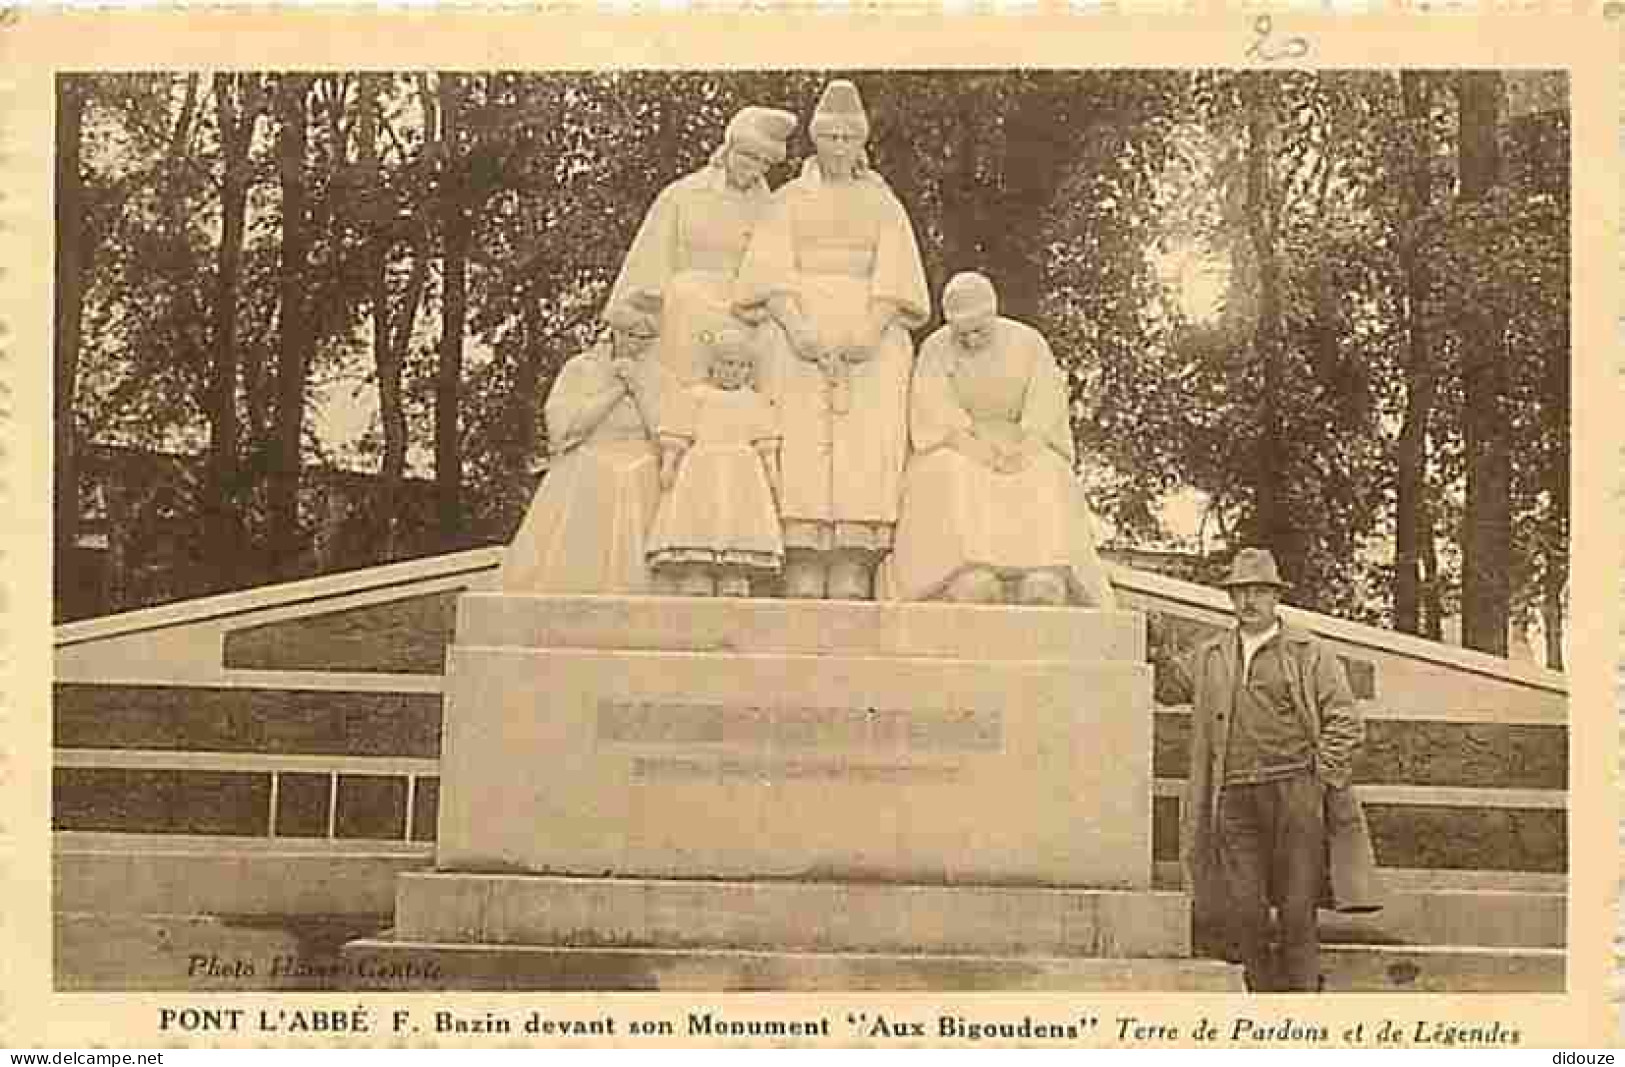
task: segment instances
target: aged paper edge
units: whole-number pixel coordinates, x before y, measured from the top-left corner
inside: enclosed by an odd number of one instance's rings
[[[1613,943],[1619,853],[1616,775],[1620,741],[1614,671],[1620,641],[1619,420],[1611,417],[1618,391],[1619,64],[1618,11],[1588,4],[1487,14],[1466,11],[1338,17],[1278,12],[1277,27],[1311,42],[1310,64],[1325,67],[1560,67],[1572,70],[1574,188],[1573,630],[1571,635],[1569,993],[1537,996],[1366,995],[1291,999],[1205,995],[969,994],[342,994],[58,994],[51,991],[49,685],[52,645],[50,625],[51,77],[57,70],[368,68],[825,67],[1084,67],[1249,66],[1260,5],[1130,7],[1131,14],[1068,15],[1057,6],[1006,16],[954,15],[908,3],[902,13],[822,14],[803,4],[766,14],[633,15],[553,6],[545,18],[526,11],[379,14],[311,11],[84,13],[12,12],[0,32],[0,376],[0,495],[16,532],[0,548],[4,604],[0,800],[0,944],[0,1044],[9,1046],[290,1047],[286,1036],[225,1035],[196,1040],[157,1030],[162,1006],[370,1008],[378,1018],[403,1005],[421,1014],[444,1004],[465,1015],[542,1009],[550,1018],[675,1017],[703,1003],[734,1019],[793,1018],[880,1009],[911,1020],[951,1012],[985,1021],[1132,1015],[1189,1028],[1200,1016],[1316,1023],[1336,1034],[1357,1021],[1416,1020],[1516,1026],[1526,1047],[1583,1047],[1617,1044]],[[298,1044],[388,1045],[386,1035]],[[412,32],[379,32],[383,22]],[[1096,1043],[1113,1044],[1104,1025]]]

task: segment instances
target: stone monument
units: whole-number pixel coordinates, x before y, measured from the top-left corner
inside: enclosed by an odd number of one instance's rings
[[[1189,898],[1151,888],[1151,681],[1140,615],[1126,611],[940,604],[808,602],[787,599],[465,595],[448,664],[436,870],[400,877],[394,942],[356,945],[352,951],[435,951],[448,988],[1236,988],[1231,967],[1190,959]]]
[[[610,354],[583,359],[581,400],[559,423],[631,451],[628,465],[585,468],[567,484],[586,502],[631,500],[594,524],[575,554],[619,583],[582,591],[573,578],[506,560],[500,593],[464,595],[447,661],[436,870],[400,877],[393,941],[355,944],[351,952],[435,952],[446,988],[866,988],[1237,989],[1234,968],[1191,958],[1189,898],[1152,888],[1152,683],[1142,615],[1116,608],[1076,481],[1064,385],[1047,345],[1030,327],[999,317],[990,281],[961,275],[945,295],[948,325],[928,340],[915,367],[908,332],[929,318],[923,273],[907,214],[861,156],[867,123],[855,85],[831,82],[809,124],[817,153],[749,229],[733,292],[766,347],[764,396],[740,388],[748,335],[713,336],[711,384],[630,391]],[[750,596],[746,564],[775,573],[782,559],[784,600]],[[509,549],[563,560],[561,536],[531,535]],[[651,519],[657,437],[665,499]],[[687,566],[695,583],[661,581],[671,566]],[[646,544],[653,582],[626,549]],[[640,294],[669,309],[673,292]],[[546,483],[532,514],[548,516]]]

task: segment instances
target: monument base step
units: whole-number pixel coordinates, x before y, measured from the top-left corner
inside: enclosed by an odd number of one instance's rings
[[[1110,959],[1181,958],[1190,956],[1189,898],[1181,892],[1140,890],[792,881],[712,881],[435,872],[409,872],[397,880],[396,933],[405,941],[430,943],[624,948],[1087,957]]]
[[[1447,993],[1532,992],[1560,993],[1566,991],[1566,951],[1558,948],[1499,947],[1450,945],[1412,945],[1322,944],[1322,969],[1328,991]]]
[[[349,942],[342,954],[361,973],[418,974],[413,989],[453,991],[934,992],[1031,991],[1068,992],[1243,992],[1240,968],[1217,961],[1188,959],[1096,959],[1049,957],[629,948],[572,948],[523,945],[458,944],[370,939]]]
[[[1447,945],[1514,948],[1563,948],[1566,938],[1566,893],[1503,892],[1492,889],[1401,891],[1395,888],[1387,894],[1382,911],[1366,915],[1344,915],[1321,912],[1319,923],[1323,942],[1377,945]]]

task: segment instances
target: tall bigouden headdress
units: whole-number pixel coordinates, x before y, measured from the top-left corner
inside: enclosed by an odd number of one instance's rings
[[[949,322],[997,315],[997,293],[991,281],[982,274],[974,272],[962,272],[953,276],[944,287],[942,301],[944,318]]]
[[[788,111],[752,105],[743,108],[734,115],[725,129],[724,147],[747,146],[781,163],[786,155],[786,142],[798,124],[797,116]]]
[[[839,79],[827,83],[809,123],[809,131],[815,137],[824,132],[843,130],[863,139],[867,139],[870,127],[857,87],[849,80]]]

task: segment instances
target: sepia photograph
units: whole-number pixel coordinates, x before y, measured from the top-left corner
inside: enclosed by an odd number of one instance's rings
[[[794,63],[765,48],[747,60],[293,64],[246,53],[51,71],[49,176],[49,493],[48,829],[49,992],[141,995],[149,1038],[233,1039],[254,1021],[213,994],[385,994],[358,1032],[412,1041],[641,1039],[945,1043],[1518,1046],[1529,1000],[1579,994],[1570,946],[1614,930],[1576,926],[1575,854],[1615,841],[1612,766],[1585,771],[1574,720],[1588,637],[1581,586],[1619,588],[1617,561],[1581,564],[1578,498],[1601,484],[1580,457],[1576,241],[1595,223],[1575,184],[1576,75],[1566,64],[1294,64],[1304,37],[1238,17],[1224,62],[942,62],[825,47]],[[847,1013],[822,996],[998,993],[1073,1009]],[[660,1019],[557,1009],[558,992],[685,996]],[[1217,997],[1214,1034],[1091,999]],[[261,1039],[333,1029],[333,1019],[254,1005]],[[1368,1034],[1344,1023],[1343,993],[1390,995]],[[1607,777],[1594,801],[1607,833],[1576,836],[1582,784]],[[781,1010],[753,1016],[727,993],[790,994]],[[531,994],[497,1009],[410,995]],[[1589,379],[1617,389],[1612,353],[1596,350]]]

